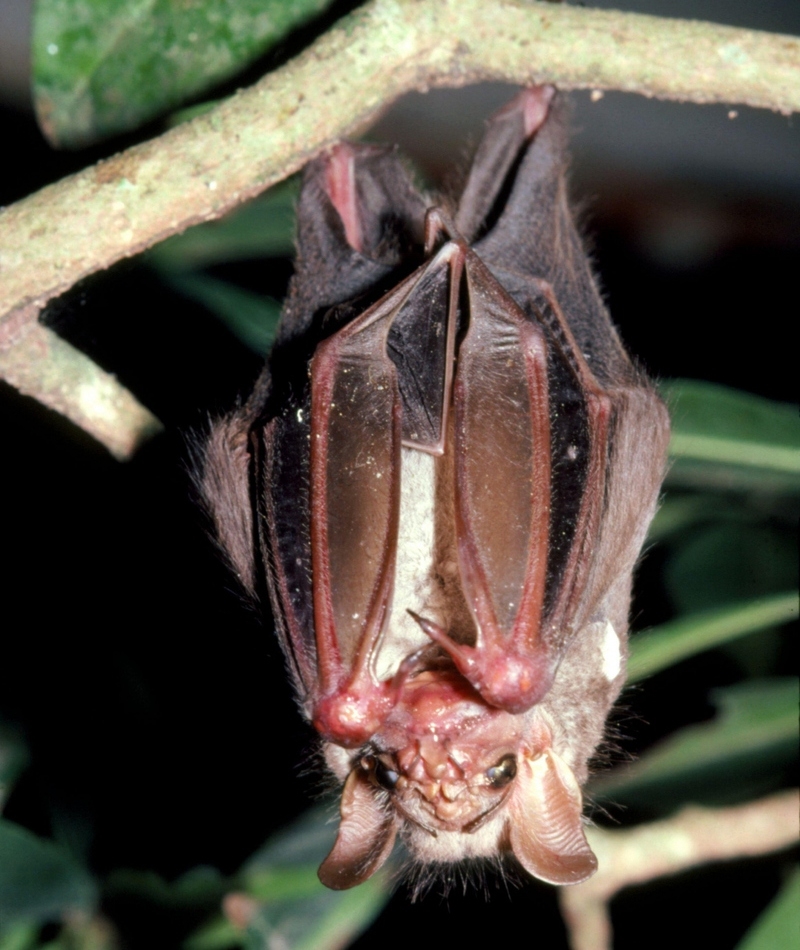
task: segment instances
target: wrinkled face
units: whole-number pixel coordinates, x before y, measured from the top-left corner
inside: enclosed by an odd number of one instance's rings
[[[472,834],[482,827],[504,802],[514,782],[521,742],[518,723],[510,722],[508,714],[485,707],[476,695],[445,708],[454,686],[466,691],[462,683],[447,684],[440,673],[437,679],[425,673],[413,683],[397,719],[412,724],[404,729],[391,723],[371,743],[356,765],[372,785],[385,791],[398,814],[435,838],[439,832],[460,832]],[[386,744],[396,746],[393,750],[385,749]]]
[[[365,880],[386,860],[399,830],[413,854],[422,861],[441,863],[511,851],[529,872],[552,883],[571,883],[584,879],[597,867],[582,830],[580,789],[571,770],[553,748],[550,717],[538,707],[522,717],[488,706],[457,673],[436,669],[423,672],[405,684],[404,698],[381,729],[358,753],[328,742],[325,749],[328,764],[344,783],[341,807],[342,820],[335,847],[320,869],[320,878],[329,887],[344,888]]]
[[[363,756],[359,763],[371,782],[388,797],[388,804],[402,823],[402,833],[411,852],[423,861],[450,862],[466,857],[483,857],[495,854],[507,839],[508,801],[513,794],[517,768],[517,756],[509,751],[488,768],[467,773],[455,763],[458,753],[442,755],[443,749],[423,748],[415,752],[410,747],[395,755],[380,754]],[[409,759],[404,769],[397,762]]]
[[[455,748],[448,751],[432,738],[406,748],[397,753],[376,753],[363,755],[358,764],[375,786],[389,793],[391,804],[402,817],[433,839],[438,838],[441,832],[456,832],[472,836],[487,825],[505,802],[517,773],[517,755],[509,750],[487,768],[473,769],[473,763],[464,763],[461,749]],[[490,754],[485,759],[494,759],[496,755]]]
[[[328,764],[344,783],[338,842],[320,871],[324,884],[344,888],[367,878],[385,859],[399,830],[412,852],[423,861],[448,862],[511,850],[528,869],[535,867],[537,876],[562,883],[587,876],[595,864],[580,827],[580,791],[571,771],[552,748],[552,731],[548,715],[539,708],[522,717],[488,706],[457,672],[438,668],[421,672],[406,684],[403,699],[379,732],[358,753],[330,743],[325,747]],[[558,854],[549,844],[549,838],[560,838]]]
[[[459,749],[449,754],[436,743],[432,749],[420,743],[419,749],[409,747],[394,755],[364,755],[359,764],[378,786],[392,793],[396,809],[424,829],[433,832],[437,830],[459,830],[470,833],[478,829],[504,800],[508,786],[517,774],[516,755],[510,752],[504,755],[493,766],[472,774],[457,763]]]

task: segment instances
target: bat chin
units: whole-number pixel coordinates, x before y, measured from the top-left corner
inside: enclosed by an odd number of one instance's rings
[[[489,816],[488,820],[472,833],[465,833],[463,829],[451,830],[439,829],[435,837],[418,825],[408,822],[403,834],[408,849],[420,863],[427,865],[450,864],[470,859],[491,857],[497,855],[507,837],[508,814],[502,805]]]

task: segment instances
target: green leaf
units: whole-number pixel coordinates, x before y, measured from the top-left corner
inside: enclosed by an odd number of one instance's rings
[[[391,869],[388,865],[363,884],[348,891],[336,892],[325,888],[318,880],[317,869],[335,841],[336,825],[328,821],[330,808],[317,808],[308,812],[296,822],[271,838],[244,866],[239,877],[242,892],[257,901],[257,909],[244,936],[236,932],[230,923],[217,918],[195,933],[185,946],[187,950],[220,950],[242,941],[248,950],[270,950],[277,946],[290,947],[294,950],[335,950],[348,944],[373,921],[389,898]]]
[[[96,901],[96,890],[93,881],[81,866],[61,847],[54,842],[40,838],[23,828],[4,819],[0,819],[0,928],[27,921],[44,922],[60,918],[64,914],[71,911],[91,911]]]
[[[747,783],[769,781],[769,769],[794,761],[798,740],[798,721],[797,714],[800,684],[796,677],[749,681],[715,691],[711,694],[719,713],[712,721],[691,726],[679,731],[654,747],[638,762],[598,777],[591,783],[590,794],[594,797],[626,800],[651,800],[670,796],[670,790],[662,787],[680,785],[683,797],[693,797],[699,800],[735,799],[740,789],[733,780],[742,778]]]
[[[258,355],[266,356],[274,339],[281,310],[281,304],[271,298],[263,297],[207,275],[199,274],[176,274],[165,279],[174,289],[204,305],[219,318],[240,341]]]
[[[662,386],[662,393],[670,406],[673,429],[670,451],[675,461],[669,475],[670,483],[735,488],[750,487],[761,482],[775,488],[800,490],[800,419],[797,406],[780,403],[706,382],[680,380]]]
[[[271,950],[276,946],[290,947],[294,950],[334,950],[346,946],[368,927],[378,915],[389,898],[388,873],[383,869],[359,886],[347,891],[337,892],[325,888],[318,881],[314,893],[302,900],[265,903],[248,928],[245,946],[250,950]]]
[[[798,570],[795,528],[769,522],[759,524],[728,521],[700,526],[681,542],[665,564],[664,581],[678,613],[700,611],[746,601],[795,588]]]
[[[245,935],[224,917],[217,917],[191,935],[183,944],[183,950],[229,950],[234,947],[241,947],[245,940]]]
[[[37,114],[45,135],[55,146],[78,147],[138,126],[232,76],[330,4],[330,0],[195,0],[179,3],[168,0],[37,0],[34,8],[32,50],[34,96]]]
[[[39,931],[39,925],[25,922],[25,923],[15,925],[0,934],[0,950],[35,950],[39,945],[38,935]]]
[[[271,189],[262,196],[247,203],[219,220],[198,225],[181,234],[165,241],[147,253],[147,260],[162,272],[194,270],[220,263],[269,257],[288,257],[294,254],[295,208],[298,191],[297,179],[291,179]]]
[[[735,950],[796,950],[800,936],[800,867],[794,871],[779,893],[757,920]]]
[[[26,746],[22,738],[16,730],[0,721],[0,813],[3,808],[6,800],[18,778],[27,767],[29,760],[29,754]]]
[[[744,603],[691,615],[634,636],[631,642],[631,653],[628,665],[628,683],[635,682],[696,654],[750,633],[788,622],[798,617],[798,594],[792,591]]]

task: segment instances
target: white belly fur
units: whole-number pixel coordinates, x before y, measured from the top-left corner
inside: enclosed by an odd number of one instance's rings
[[[437,619],[430,610],[434,592],[434,543],[435,459],[431,454],[403,447],[401,457],[401,499],[394,590],[389,618],[376,662],[375,671],[380,680],[391,678],[404,658],[431,641],[406,611],[412,610],[431,619]]]

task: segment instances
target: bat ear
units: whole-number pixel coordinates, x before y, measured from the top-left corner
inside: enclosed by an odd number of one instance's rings
[[[514,855],[528,873],[541,880],[558,885],[580,883],[592,875],[597,868],[597,861],[584,834],[582,820],[582,798],[579,786],[569,766],[550,748],[535,758],[523,758],[517,776],[517,784],[509,805],[511,817],[510,842]]]
[[[365,882],[385,863],[393,847],[397,831],[395,816],[383,806],[376,796],[375,790],[360,769],[354,769],[348,777],[343,790],[340,808],[341,820],[335,844],[333,848],[318,870],[319,879],[327,887],[336,890],[344,890]]]

